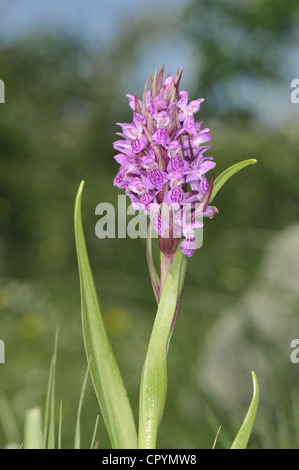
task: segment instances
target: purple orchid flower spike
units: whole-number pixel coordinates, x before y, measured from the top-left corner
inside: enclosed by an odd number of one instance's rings
[[[148,215],[159,238],[159,248],[167,259],[167,268],[161,270],[161,287],[178,246],[178,238],[181,238],[180,246],[182,253],[190,257],[195,253],[196,247],[194,230],[202,226],[203,217],[210,217],[219,212],[213,208],[205,210],[193,209],[193,218],[198,215],[198,223],[193,220],[193,229],[183,230],[176,222],[178,213],[183,210],[185,204],[191,203],[202,207],[203,202],[208,207],[206,202],[211,193],[211,185],[206,174],[216,165],[212,157],[206,157],[205,153],[212,145],[205,145],[213,139],[208,128],[202,129],[202,121],[196,121],[195,116],[199,111],[204,98],[189,101],[189,92],[179,89],[182,71],[178,71],[176,76],[168,75],[163,84],[164,66],[161,71],[157,70],[153,78],[149,75],[141,100],[134,94],[127,94],[129,105],[133,111],[133,119],[131,123],[118,123],[122,131],[116,134],[123,138],[114,142],[114,148],[118,153],[114,158],[121,166],[113,184],[125,190],[134,208],[142,210]]]

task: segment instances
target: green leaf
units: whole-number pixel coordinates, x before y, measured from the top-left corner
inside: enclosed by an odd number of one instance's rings
[[[78,406],[75,433],[74,449],[80,449],[81,445],[81,434],[80,427],[81,429],[80,422],[80,421],[82,406],[88,377],[89,373],[89,368],[87,368],[84,379],[82,387]]]
[[[254,372],[252,372],[253,386],[253,395],[252,400],[247,413],[243,422],[239,430],[231,447],[231,449],[246,449],[252,430],[255,420],[259,402],[259,386],[257,378]]]
[[[56,363],[57,355],[58,333],[58,328],[57,326],[55,335],[54,352],[51,361],[46,398],[45,408],[44,415],[44,430],[43,432],[44,448],[55,449],[55,383]]]
[[[219,175],[214,181],[210,199],[209,198],[209,202],[210,204],[215,197],[218,192],[227,180],[236,173],[249,165],[257,163],[257,159],[249,159],[238,163],[228,168]]]
[[[186,258],[184,258],[184,262],[183,262],[180,270],[178,288],[178,294],[177,303],[176,307],[171,326],[170,333],[168,341],[168,347],[172,335],[174,330],[177,318],[180,310],[184,286],[186,274],[187,264]]]
[[[82,181],[78,190],[75,206],[75,233],[79,272],[80,281],[82,324],[84,341],[86,353],[94,388],[113,449],[132,449],[137,447],[137,435],[132,412],[128,398],[117,363],[115,359],[105,327],[98,300],[93,277],[89,262],[81,219],[81,201],[84,182]]]
[[[99,416],[98,414],[96,420],[93,434],[90,446],[90,449],[94,449],[96,444],[96,440],[95,442],[97,429],[98,426]]]
[[[164,411],[167,389],[167,352],[172,323],[181,289],[182,272],[185,272],[186,258],[181,252],[179,247],[176,253],[164,284],[154,324],[142,373],[140,389],[139,422],[138,447],[142,449],[151,449],[155,448],[158,429]]]
[[[62,401],[60,401],[59,415],[58,432],[58,440],[57,447],[60,451],[62,448],[62,414]]]
[[[26,410],[25,416],[24,433],[24,444],[23,449],[44,449],[42,435],[42,420],[41,411],[40,407],[35,407],[30,409]]]
[[[152,248],[152,229],[151,224],[149,224],[146,243],[146,257],[150,276],[153,289],[157,303],[159,303],[160,289],[160,279],[157,273],[154,262]]]

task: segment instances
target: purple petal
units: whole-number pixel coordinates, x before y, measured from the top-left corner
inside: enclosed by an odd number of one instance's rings
[[[194,118],[193,116],[189,116],[184,120],[183,127],[189,134],[194,135],[196,134],[196,131]]]
[[[187,256],[188,257],[192,257],[194,254],[196,250],[196,243],[195,238],[185,238],[183,242],[180,244],[181,250],[181,252]]]
[[[178,155],[177,156],[171,157],[168,164],[167,169],[168,172],[179,172],[185,174],[186,170],[187,172],[189,168],[189,164],[183,158]]]
[[[126,154],[132,154],[132,146],[131,141],[125,140],[119,140],[114,142],[113,147],[116,150]]]
[[[162,189],[165,184],[167,183],[168,179],[167,174],[158,168],[156,168],[152,170],[147,172],[142,173],[142,180],[147,187],[147,188],[152,189],[156,188],[158,190]]]
[[[133,192],[139,195],[140,195],[144,194],[147,190],[146,186],[144,184],[139,177],[132,177],[128,184],[128,188]]]
[[[138,174],[140,173],[139,164],[139,163],[134,155],[130,156],[123,154],[117,154],[114,158],[119,164],[125,168],[127,172]]]
[[[181,91],[179,94],[180,99],[177,103],[178,108],[179,108],[184,111],[186,111],[185,110],[187,106],[189,94],[187,91]]]
[[[155,107],[156,111],[166,110],[167,108],[167,103],[165,99],[160,96],[156,96],[152,101],[152,105]]]
[[[179,141],[177,140],[173,140],[169,145],[167,151],[169,156],[172,157],[176,156],[181,151],[182,147]]]
[[[158,167],[158,165],[154,158],[153,157],[148,155],[149,156],[146,156],[142,157],[141,162],[141,164],[144,169],[148,171],[152,170]]]
[[[143,150],[146,146],[147,145],[145,141],[142,139],[135,139],[137,140],[133,140],[131,145],[132,151],[133,154],[137,154]]]
[[[130,94],[127,94],[126,96],[129,100],[129,105],[131,108],[131,109],[135,110],[135,96]],[[139,105],[141,109],[142,106],[142,102],[138,99]]]
[[[135,125],[131,124],[126,124],[122,126],[123,130],[123,133],[126,138],[133,140],[140,138],[142,131],[140,133],[140,131]]]
[[[196,147],[197,147],[201,144],[209,141],[212,139],[212,135],[207,131],[205,130],[203,130],[201,131],[193,137],[193,142]]]
[[[180,185],[177,187],[168,191],[164,197],[164,200],[167,204],[171,206],[173,205],[177,206],[184,202],[185,198],[185,195]]]
[[[217,208],[213,206],[207,206],[206,210],[203,212],[203,216],[211,218],[213,218],[213,216],[219,212]]]
[[[200,180],[201,179],[203,175],[216,166],[216,164],[215,162],[207,161],[208,162],[203,162],[203,163],[198,169],[194,170],[190,170],[186,176],[186,182],[192,182],[196,180]]]
[[[115,178],[114,177],[114,181],[113,185],[118,187],[121,188],[127,188],[128,186],[128,181],[126,169],[124,167],[120,167],[120,169]]]
[[[134,112],[133,115],[133,120],[134,124],[139,131],[141,136],[143,129],[142,122],[145,126],[146,124],[146,120],[142,114]]]
[[[169,124],[171,121],[170,115],[169,112],[165,111],[160,111],[158,115],[156,120],[157,122],[158,127],[162,128],[166,128]]]
[[[188,115],[193,115],[199,111],[201,103],[205,100],[202,98],[190,102],[187,106],[186,110]]]
[[[210,170],[214,168],[217,164],[213,161],[209,160],[204,160],[200,157],[199,157],[193,162],[192,162],[190,170],[188,172],[187,180],[185,181],[192,181],[195,179],[199,178]]]
[[[170,143],[170,139],[168,135],[167,130],[162,128],[158,128],[154,134],[153,133],[152,140],[157,144],[159,144],[165,147]]]

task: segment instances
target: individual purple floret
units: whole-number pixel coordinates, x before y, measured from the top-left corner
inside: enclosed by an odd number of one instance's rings
[[[114,180],[114,185],[125,189],[135,210],[144,210],[149,216],[153,225],[159,236],[159,245],[162,252],[172,254],[176,250],[178,238],[183,238],[180,245],[182,253],[190,257],[196,251],[195,230],[203,226],[202,217],[211,217],[218,212],[216,208],[208,205],[212,187],[213,177],[208,182],[207,173],[217,165],[211,157],[206,157],[204,153],[212,147],[204,144],[211,141],[212,137],[208,128],[202,129],[202,122],[195,121],[195,115],[200,109],[203,98],[188,102],[189,96],[188,91],[179,91],[179,87],[182,71],[178,71],[176,77],[168,75],[163,84],[164,66],[156,72],[153,79],[150,75],[146,82],[142,99],[128,93],[129,105],[133,111],[132,123],[118,123],[122,130],[116,134],[123,138],[114,142],[114,148],[118,153],[114,158],[121,166]]]

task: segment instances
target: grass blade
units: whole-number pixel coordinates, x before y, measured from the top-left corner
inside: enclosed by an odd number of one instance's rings
[[[254,423],[258,407],[259,401],[259,386],[257,378],[254,372],[252,372],[253,386],[253,395],[252,400],[247,413],[244,420],[234,441],[230,449],[246,449],[252,430]]]
[[[90,372],[94,388],[111,442],[112,447],[117,449],[137,447],[137,435],[132,412],[128,398],[117,363],[115,359],[103,320],[100,308],[88,257],[82,224],[81,211],[81,201],[84,182],[82,181],[78,190],[75,206],[75,235],[79,272],[81,296],[81,305],[83,336],[87,358],[90,365]]]
[[[60,401],[59,417],[58,434],[58,442],[57,446],[60,451],[62,448],[61,441],[62,443],[62,401]]]
[[[77,414],[76,426],[75,433],[75,437],[74,448],[76,449],[80,449],[81,445],[80,432],[80,420],[82,407],[84,395],[85,393],[87,381],[89,373],[89,368],[87,368],[84,379],[80,396]]]
[[[23,449],[43,449],[42,428],[42,422],[41,409],[38,407],[33,407],[35,408],[28,409],[25,414],[24,437],[24,444]]]
[[[94,449],[95,447],[95,443],[97,428],[98,427],[99,415],[98,415],[96,419],[94,430],[91,442],[90,449]]]
[[[56,361],[57,355],[58,333],[58,327],[57,327],[55,336],[54,351],[51,361],[49,373],[48,385],[47,390],[45,407],[44,418],[44,428],[43,432],[44,448],[48,448],[53,449],[55,448],[55,381]]]
[[[219,427],[216,434],[213,444],[212,449],[216,449],[215,448],[218,438],[219,433],[221,429],[221,426],[219,426]]]
[[[45,449],[47,447],[48,431],[49,427],[50,411],[50,401],[52,386],[53,377],[54,363],[53,357],[52,356],[49,372],[48,384],[47,389],[45,406],[44,417],[44,429],[43,433],[44,447]]]

